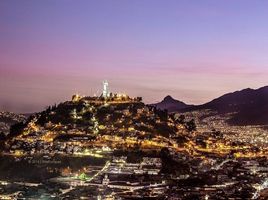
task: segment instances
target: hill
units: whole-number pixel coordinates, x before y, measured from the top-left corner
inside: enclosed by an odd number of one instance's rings
[[[181,101],[175,99],[169,95],[165,97],[161,102],[155,104],[151,104],[154,106],[159,109],[163,110],[167,110],[169,112],[174,112],[191,107],[191,105],[188,105]]]
[[[177,142],[177,136],[180,136],[178,143],[184,143],[188,139],[180,134],[185,133],[186,136],[191,131],[195,129],[195,125],[191,122],[180,124],[175,120],[174,115],[170,115],[165,111],[159,110],[152,106],[146,106],[141,100],[141,98],[131,98],[127,96],[115,96],[107,98],[99,97],[79,97],[75,96],[72,101],[67,101],[54,106],[50,107],[43,111],[30,116],[25,123],[21,123],[13,125],[8,138],[7,147],[8,150],[20,150],[27,153],[32,152],[48,153],[52,151],[58,153],[85,153],[87,148],[92,148],[131,149],[149,149],[160,150],[165,146],[173,145],[168,138],[173,138]]]

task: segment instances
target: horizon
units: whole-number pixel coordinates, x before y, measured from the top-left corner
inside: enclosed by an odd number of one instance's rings
[[[263,86],[258,88],[244,88],[239,90],[233,91],[228,92],[217,97],[215,97],[206,102],[199,104],[192,104],[188,102],[183,101],[169,94],[167,94],[159,100],[155,102],[145,102],[145,104],[152,104],[159,103],[164,100],[168,96],[175,100],[181,101],[182,102],[188,105],[193,106],[197,106],[202,105],[204,104],[212,101],[227,94],[230,94],[236,92],[240,92],[247,89],[254,90],[258,90],[263,88],[268,87],[268,84],[267,86]],[[23,114],[21,115],[27,114],[36,113],[40,112],[45,109],[49,106],[58,105],[58,104],[66,101],[70,101],[71,99],[71,95],[69,99],[62,100],[61,102],[55,102],[55,103],[44,106],[41,110],[29,112],[17,112],[6,110],[0,110],[1,113],[1,111],[8,112],[12,112],[18,114]],[[75,93],[73,95],[77,94],[78,95],[82,95],[80,96],[85,97],[89,96],[90,98],[90,95]],[[91,96],[100,96],[101,94],[101,93],[99,94],[95,94]],[[113,92],[111,93],[118,94],[117,92],[110,91]],[[142,100],[144,103],[143,98],[145,97],[141,96],[142,98]],[[127,92],[126,94],[128,95]],[[131,95],[130,97],[132,97]]]
[[[28,113],[40,111],[49,105],[67,100],[75,93],[91,96],[101,90],[101,81],[107,79],[111,85],[111,92],[125,92],[132,96],[142,96],[145,103],[153,103],[161,101],[165,96],[170,95],[174,98],[189,104],[202,104],[227,93],[248,88],[256,89],[268,85],[268,61],[265,53],[268,49],[268,29],[264,19],[268,17],[267,8],[268,2],[264,1],[255,2],[244,0],[240,0],[233,2],[205,0],[201,2],[195,1],[150,1],[142,2],[118,1],[114,2],[100,1],[47,1],[43,2],[14,0],[14,1],[0,1],[0,53],[0,109],[17,113]]]

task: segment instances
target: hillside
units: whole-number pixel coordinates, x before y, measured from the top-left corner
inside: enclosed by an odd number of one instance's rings
[[[231,114],[231,118],[227,122],[231,125],[238,125],[242,126],[247,125],[268,125],[268,86],[254,90],[250,88],[235,92],[226,94],[215,99],[207,103],[200,105],[189,105],[183,102],[174,99],[170,96],[165,97],[160,103],[152,104],[154,107],[164,110],[168,110],[168,112],[179,112],[181,113],[197,111],[198,112],[203,112],[203,110],[208,110],[215,111],[218,115],[222,115]]]
[[[22,122],[26,120],[26,117],[23,115],[17,114],[10,112],[6,112],[2,111],[1,113],[0,111],[0,137],[4,135],[1,134],[8,135],[9,131],[11,125],[21,122]]]
[[[190,111],[208,109],[216,111],[220,114],[234,113],[232,117],[228,122],[233,125],[268,125],[268,86],[255,90],[253,89],[246,89],[226,94],[205,104],[197,106],[194,106],[185,110]]]
[[[188,140],[182,134],[187,135],[195,126],[191,124],[192,122],[184,123],[184,125],[178,123],[174,117],[169,115],[166,111],[159,110],[152,106],[147,106],[141,102],[141,98],[132,98],[125,96],[123,97],[113,97],[105,99],[101,97],[74,97],[72,101],[67,101],[51,107],[28,118],[27,122],[18,124],[12,126],[8,139],[8,145],[7,149],[20,150],[24,152],[35,152],[48,153],[53,150],[53,152],[78,153],[84,152],[86,148],[104,147],[122,149],[126,148],[131,149],[136,148],[160,150],[165,146],[169,146],[170,142],[167,138],[173,137],[175,142],[180,134],[180,143]]]

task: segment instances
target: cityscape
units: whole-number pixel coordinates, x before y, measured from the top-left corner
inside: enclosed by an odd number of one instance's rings
[[[251,126],[247,127],[229,126],[220,115],[204,118],[204,115],[211,116],[212,111],[205,110],[200,112],[170,113],[165,110],[159,110],[156,106],[143,104],[142,97],[131,98],[126,94],[110,93],[108,82],[104,81],[102,95],[93,97],[74,94],[70,100],[59,104],[47,107],[47,109],[24,118],[19,115],[13,119],[20,121],[11,125],[10,132],[3,136],[1,163],[4,162],[2,169],[9,168],[1,177],[1,198],[6,199],[43,199],[140,199],[144,198],[161,199],[252,199],[265,198],[268,185],[267,175],[268,171],[267,164],[268,147],[265,139],[266,129],[261,126]],[[17,174],[18,166],[22,172]]]
[[[234,1],[218,0],[146,0],[141,1],[125,0],[106,1],[102,0],[48,0],[44,1],[28,0],[0,0],[0,200],[168,200],[268,200],[268,50],[267,1],[238,0]]]

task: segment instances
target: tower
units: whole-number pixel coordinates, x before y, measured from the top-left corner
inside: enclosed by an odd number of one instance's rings
[[[108,82],[106,79],[104,82],[103,80],[103,89],[102,96],[105,98],[109,97],[109,93]]]

